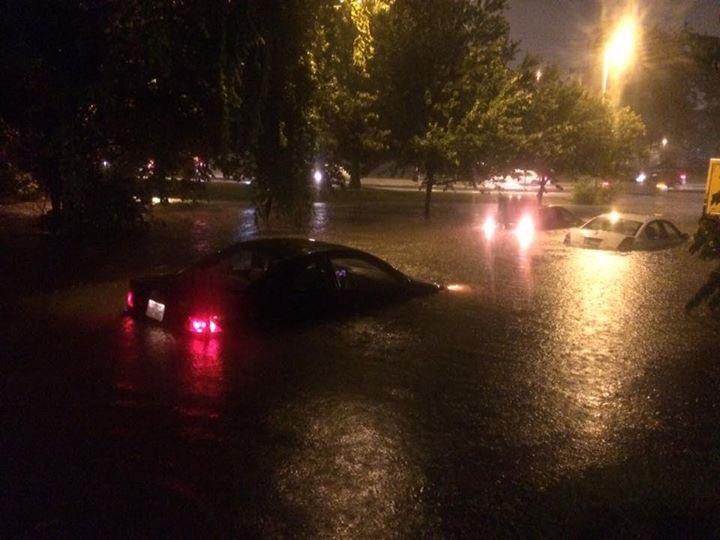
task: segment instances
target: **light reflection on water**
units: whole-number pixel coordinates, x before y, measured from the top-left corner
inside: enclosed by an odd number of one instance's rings
[[[245,240],[257,234],[258,228],[257,215],[254,207],[250,206],[239,210],[235,235],[235,241],[240,241]]]
[[[627,286],[626,275],[632,261],[631,257],[611,252],[588,250],[576,250],[568,262],[568,273],[575,279],[577,284],[571,291],[574,301],[568,303],[568,308],[575,304],[574,315],[569,319],[575,323],[570,333],[574,336],[583,336],[583,348],[599,353],[608,352],[602,350],[608,347],[609,332],[617,327],[620,322],[627,318],[628,306],[625,301],[624,291]]]
[[[327,204],[324,202],[315,202],[312,209],[311,228],[312,232],[316,235],[321,234],[327,230],[329,218]]]
[[[208,253],[212,247],[210,241],[211,238],[209,225],[206,219],[202,218],[198,218],[193,220],[190,233],[191,237],[191,243],[196,253],[203,254]]]
[[[631,274],[639,266],[633,256],[601,251],[576,249],[571,251],[558,278],[564,284],[557,293],[561,295],[557,311],[553,316],[558,318],[548,342],[544,348],[546,365],[541,368],[548,379],[546,389],[551,392],[548,412],[551,425],[568,433],[571,438],[568,444],[557,446],[557,460],[565,469],[581,468],[615,459],[618,455],[617,440],[615,436],[618,411],[629,405],[623,401],[623,393],[642,370],[642,366],[630,359],[627,351],[632,349],[633,325],[637,320],[635,300],[628,294],[628,283],[633,279]],[[621,414],[634,413],[626,410]]]
[[[330,399],[317,399],[311,402],[296,403],[289,415],[284,411],[275,419],[286,429],[291,429],[298,443],[276,472],[276,488],[285,505],[293,512],[307,513],[312,519],[312,535],[318,537],[354,537],[359,531],[370,537],[381,537],[399,530],[399,523],[412,523],[414,514],[420,515],[418,504],[422,474],[416,462],[407,454],[401,432],[391,412],[376,404]]]
[[[185,374],[187,381],[187,387],[191,396],[197,398],[218,399],[222,397],[223,391],[222,340],[213,338],[207,339],[203,338],[191,337],[188,349],[187,368]]]

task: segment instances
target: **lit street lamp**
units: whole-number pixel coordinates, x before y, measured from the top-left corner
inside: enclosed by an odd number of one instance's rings
[[[637,26],[635,17],[631,15],[627,15],[622,19],[606,44],[603,57],[603,69],[602,92],[604,96],[607,92],[608,80],[612,69],[614,77],[618,76],[627,69],[633,59],[636,43]]]

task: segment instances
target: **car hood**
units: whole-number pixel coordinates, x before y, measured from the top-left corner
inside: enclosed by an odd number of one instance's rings
[[[421,295],[428,294],[432,294],[440,291],[444,289],[444,287],[436,283],[428,282],[423,281],[410,278],[408,280],[410,288],[413,294]]]
[[[571,228],[568,234],[569,238],[568,244],[574,246],[596,249],[617,250],[625,239],[632,237],[615,232],[577,228]]]

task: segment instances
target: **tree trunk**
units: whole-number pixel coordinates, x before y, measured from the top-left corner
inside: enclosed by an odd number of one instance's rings
[[[350,175],[351,175],[349,187],[352,189],[361,189],[361,181],[360,160],[356,157],[352,159]]]
[[[62,180],[58,174],[53,174],[51,173],[46,180],[45,183],[47,191],[51,204],[51,214],[58,216],[62,213],[63,207],[62,195],[63,189],[63,184]]]
[[[425,219],[430,219],[430,209],[432,192],[434,181],[434,176],[433,172],[430,168],[426,168],[426,187],[425,208],[424,213]]]
[[[539,189],[537,193],[537,198],[538,206],[542,206],[543,197],[546,190],[546,186],[549,181],[549,176],[543,175],[540,180]]]
[[[266,200],[264,202],[264,216],[265,226],[269,226],[273,202],[273,196],[271,190],[267,196]]]

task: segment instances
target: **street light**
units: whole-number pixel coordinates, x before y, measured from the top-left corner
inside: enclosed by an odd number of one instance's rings
[[[603,70],[602,91],[603,95],[606,94],[611,69],[616,77],[626,70],[633,58],[636,44],[637,26],[635,15],[626,15],[620,22],[607,43],[605,47],[603,58]]]

